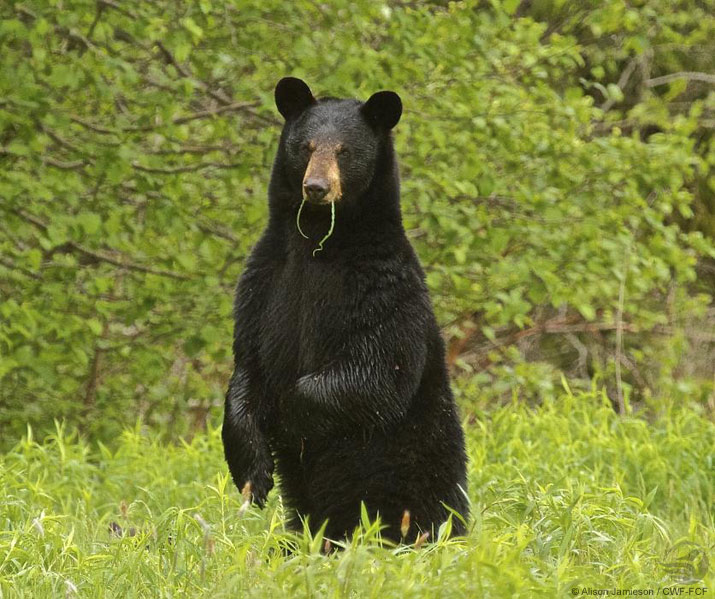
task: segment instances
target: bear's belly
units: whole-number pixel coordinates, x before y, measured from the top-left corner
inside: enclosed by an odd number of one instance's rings
[[[343,282],[339,269],[311,264],[296,265],[289,262],[275,280],[261,318],[260,359],[262,368],[270,393],[282,394],[292,389],[300,376],[317,371],[329,364],[345,341],[347,332],[346,306],[354,302],[356,298],[344,298],[343,293]]]

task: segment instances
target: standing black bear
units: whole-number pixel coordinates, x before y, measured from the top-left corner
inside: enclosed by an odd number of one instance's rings
[[[327,519],[326,537],[337,539],[350,534],[359,523],[361,502],[386,525],[383,535],[399,542],[408,522],[410,541],[421,532],[434,531],[450,515],[446,505],[467,518],[464,441],[445,366],[444,349],[417,258],[405,235],[400,214],[398,169],[390,132],[400,119],[402,107],[398,94],[386,91],[376,93],[366,102],[331,98],[315,99],[307,85],[297,78],[283,78],[274,91],[277,106],[285,121],[269,187],[269,222],[239,282],[235,304],[234,371],[227,393],[223,429],[224,452],[234,481],[241,490],[249,482],[253,500],[262,506],[272,485],[274,458],[286,504],[301,516],[307,516],[314,531]],[[453,532],[464,534],[464,524],[454,517]],[[320,251],[318,242],[333,227],[334,231]]]

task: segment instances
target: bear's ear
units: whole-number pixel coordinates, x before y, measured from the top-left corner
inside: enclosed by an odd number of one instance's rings
[[[371,125],[390,130],[399,122],[402,112],[402,103],[400,97],[395,92],[389,91],[381,91],[372,95],[360,109]]]
[[[275,100],[279,113],[287,120],[296,116],[315,103],[316,101],[310,89],[305,82],[300,79],[292,77],[285,77],[280,80],[275,89]]]

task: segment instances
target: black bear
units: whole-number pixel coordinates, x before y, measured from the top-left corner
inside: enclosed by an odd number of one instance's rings
[[[274,99],[285,121],[270,180],[268,225],[251,254],[236,290],[234,344],[235,368],[227,392],[222,436],[229,469],[238,488],[248,490],[260,507],[272,488],[274,460],[285,504],[315,531],[327,520],[326,537],[342,539],[359,525],[362,501],[372,517],[379,515],[384,527],[383,536],[398,542],[429,532],[432,536],[453,510],[467,519],[464,439],[446,370],[443,342],[434,316],[420,264],[406,236],[401,219],[398,168],[390,132],[402,115],[400,96],[390,91],[377,92],[365,102],[327,97],[316,100],[304,81],[288,77],[277,83]],[[464,521],[454,516],[452,532],[464,535]]]

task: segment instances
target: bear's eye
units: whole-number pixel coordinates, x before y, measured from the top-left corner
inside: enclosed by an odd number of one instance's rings
[[[350,150],[346,147],[341,145],[337,150],[337,155],[345,157],[349,155],[350,154]]]
[[[315,146],[314,142],[310,141],[308,141],[301,144],[301,150],[305,151],[306,152],[311,153],[315,150]]]

